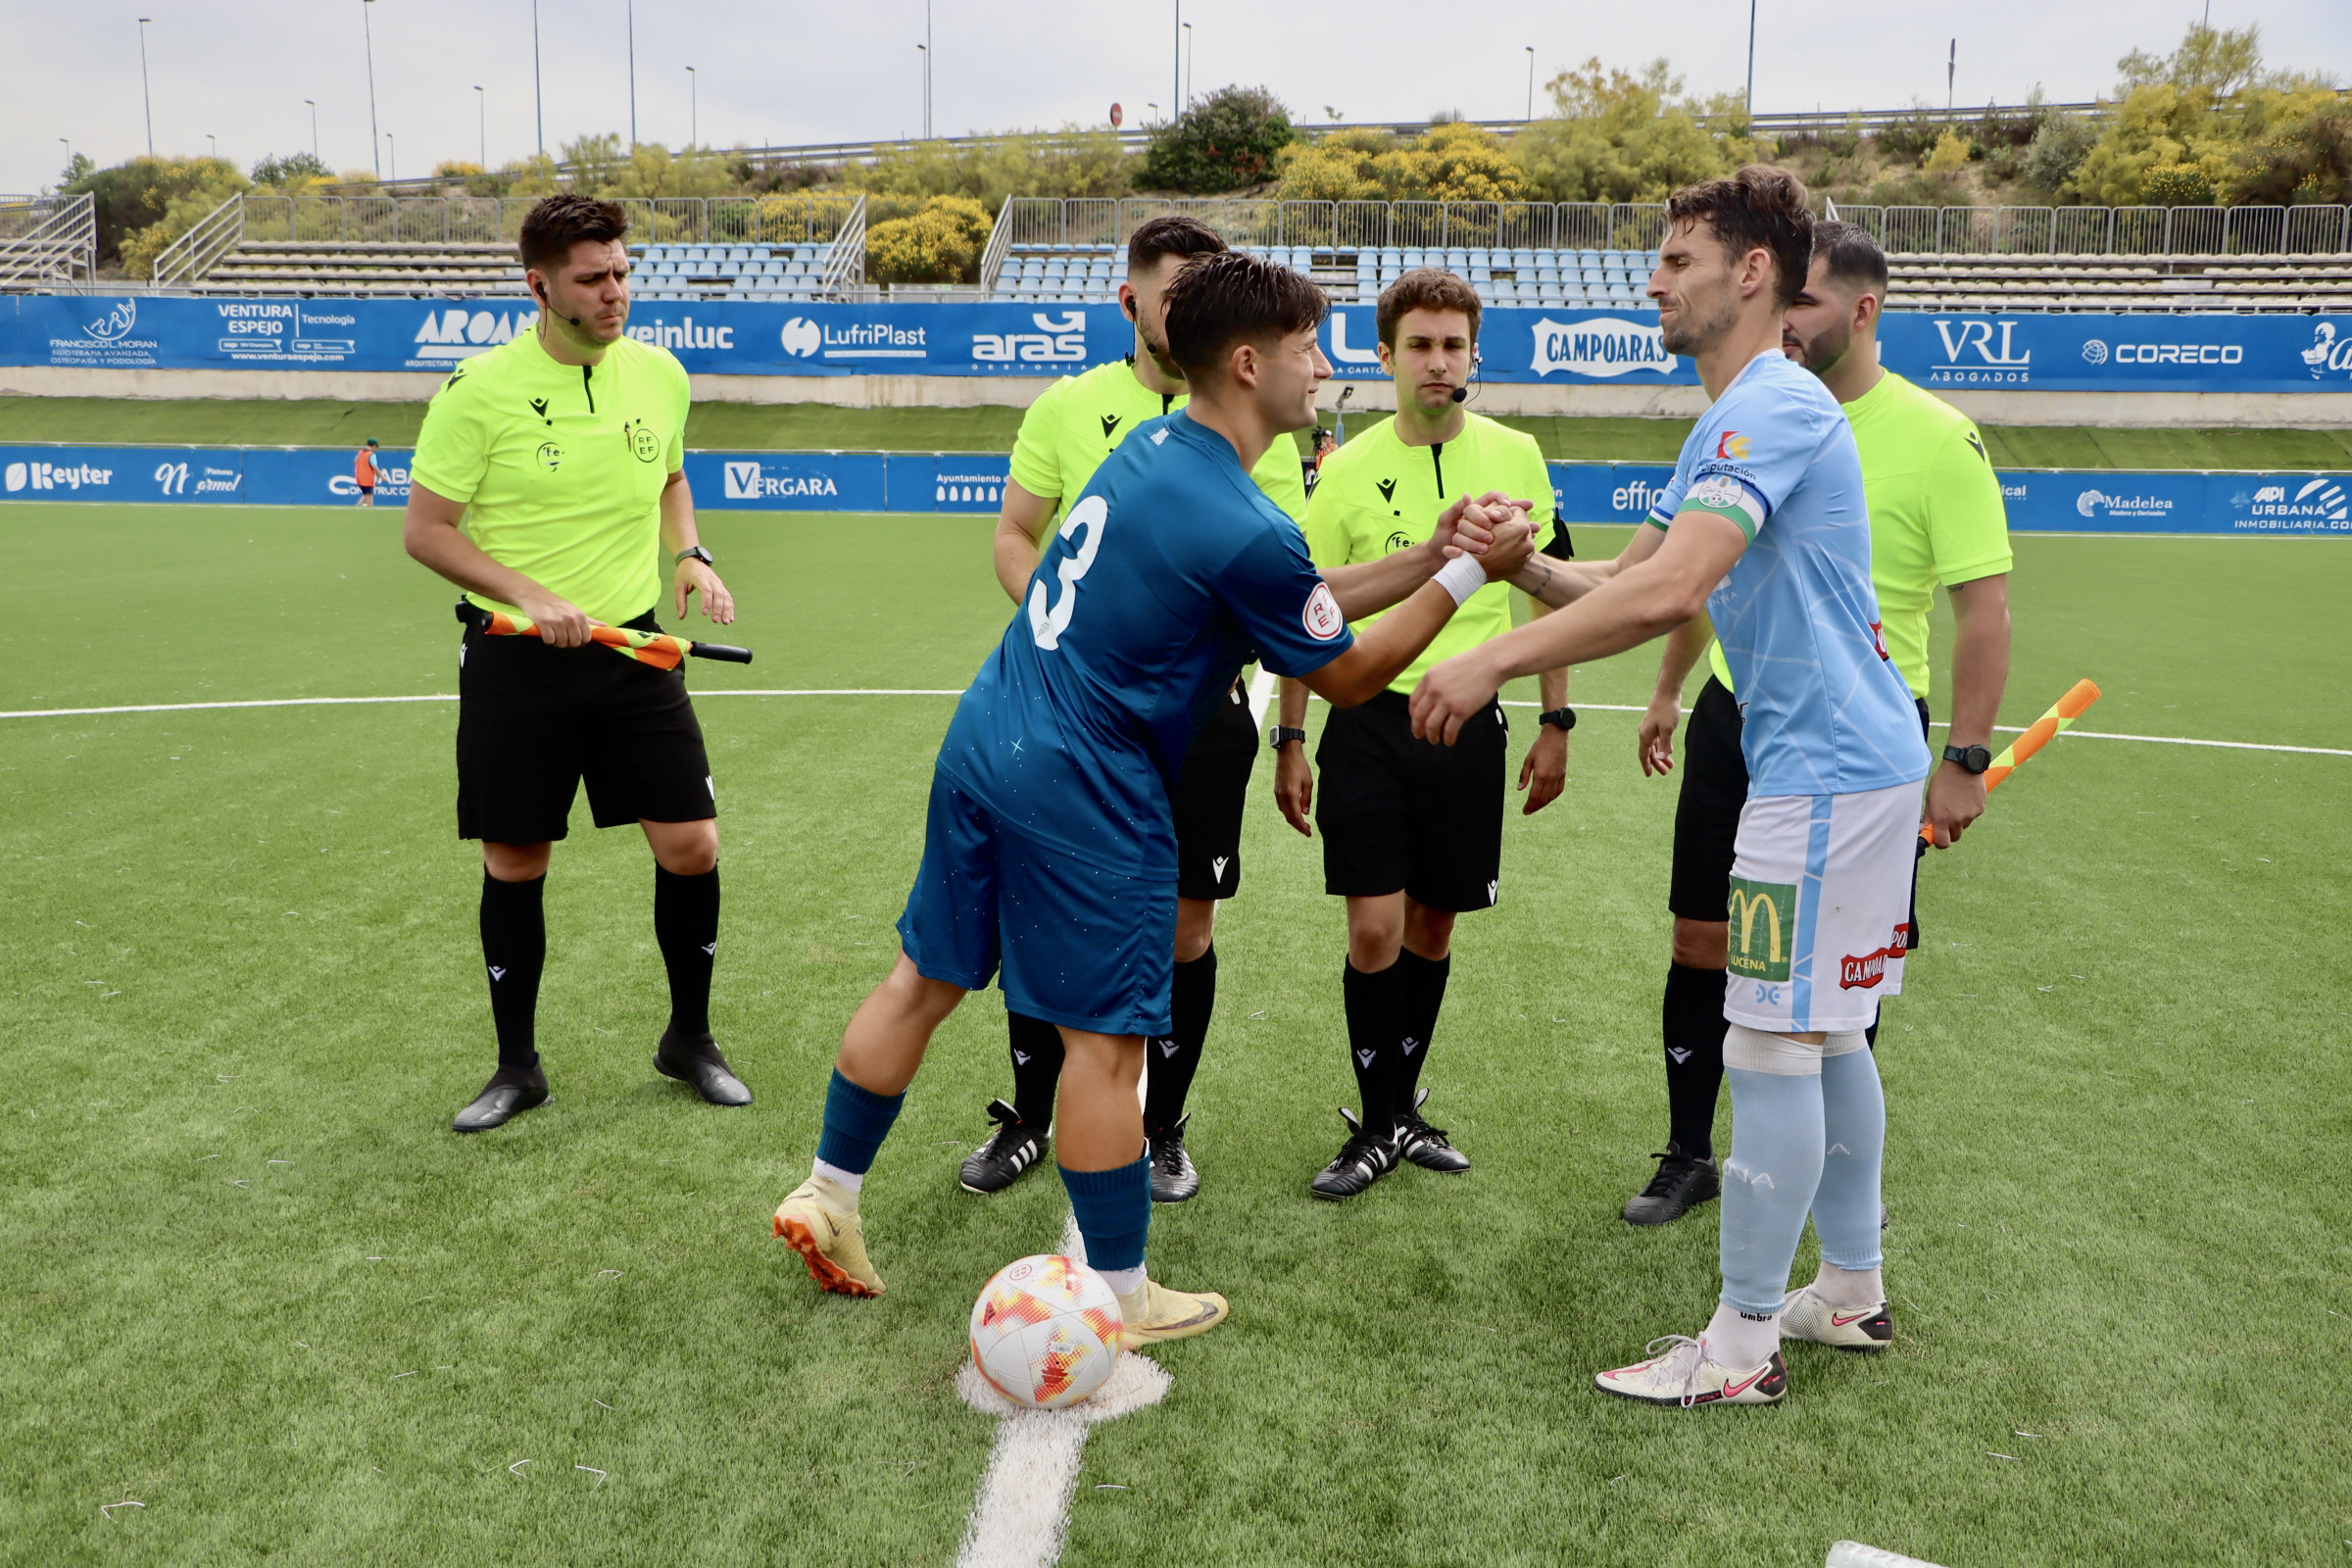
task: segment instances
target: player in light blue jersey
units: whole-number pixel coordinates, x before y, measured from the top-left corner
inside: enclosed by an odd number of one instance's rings
[[[1708,612],[1718,631],[1745,716],[1741,746],[1752,783],[1736,839],[1724,1053],[1735,1116],[1721,1222],[1722,1296],[1702,1337],[1653,1340],[1651,1358],[1595,1377],[1602,1391],[1661,1404],[1778,1403],[1787,1394],[1782,1333],[1845,1346],[1872,1324],[1890,1334],[1881,1274],[1879,1187],[1886,1114],[1865,1035],[1879,997],[1899,992],[1914,839],[1928,760],[1913,701],[1881,641],[1862,473],[1849,424],[1820,380],[1781,355],[1782,315],[1806,279],[1813,228],[1803,185],[1783,170],[1753,168],[1675,193],[1649,294],[1659,302],[1666,348],[1691,357],[1713,401],[1686,445],[1668,495],[1672,514],[1602,570],[1533,561],[1518,585],[1563,610],[1430,670],[1411,700],[1417,732],[1448,741],[1506,679],[1625,650]],[[1787,1280],[1809,1212],[1822,1246],[1821,1276],[1792,1295]]]
[[[883,1287],[864,1250],[858,1193],[939,1022],[1000,970],[1008,1007],[1056,1025],[1065,1045],[1056,1153],[1089,1261],[1116,1291],[1128,1344],[1192,1336],[1223,1320],[1223,1298],[1171,1291],[1146,1277],[1151,1178],[1137,1091],[1146,1035],[1168,1032],[1178,864],[1168,792],[1193,738],[1251,656],[1344,708],[1383,690],[1488,578],[1510,575],[1532,551],[1524,514],[1463,502],[1444,521],[1463,550],[1432,574],[1429,556],[1400,551],[1375,579],[1351,575],[1338,592],[1315,572],[1297,525],[1252,482],[1249,470],[1275,438],[1312,423],[1314,389],[1330,372],[1314,338],[1326,302],[1305,277],[1236,252],[1197,258],[1168,286],[1164,337],[1194,391],[1190,409],[1142,423],[1093,474],[1048,546],[1004,639],[960,701],[935,766],[921,867],[899,926],[903,951],[892,972],[850,1021],[830,1084],[812,1177],[779,1205],[774,1222],[825,1290],[871,1297]],[[1388,604],[1398,607],[1359,639],[1347,623]]]

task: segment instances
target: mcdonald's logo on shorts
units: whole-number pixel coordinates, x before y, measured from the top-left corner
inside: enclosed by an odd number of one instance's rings
[[[1786,982],[1790,978],[1791,949],[1794,935],[1797,890],[1794,884],[1774,884],[1734,877],[1730,879],[1729,911],[1729,966],[1732,973],[1747,978],[1771,982]]]

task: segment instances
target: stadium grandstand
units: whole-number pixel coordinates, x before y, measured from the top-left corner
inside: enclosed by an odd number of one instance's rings
[[[1010,198],[997,216],[975,284],[888,286],[866,282],[864,197],[625,199],[645,242],[633,247],[642,300],[1104,302],[1116,297],[1125,236],[1152,215],[1180,211],[1203,220],[1237,245],[1308,272],[1340,303],[1367,302],[1408,269],[1434,266],[1465,276],[1494,307],[1643,311],[1647,267],[1664,219],[1659,205]],[[2352,307],[2352,207],[1829,208],[1878,235],[1890,257],[1893,307],[1947,312],[2316,313]],[[155,259],[151,290],[240,297],[499,298],[523,292],[512,240],[529,198],[288,197],[234,195]],[[74,201],[0,199],[0,291],[95,288],[87,197]]]

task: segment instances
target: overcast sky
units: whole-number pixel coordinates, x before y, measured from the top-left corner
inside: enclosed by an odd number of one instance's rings
[[[26,192],[56,182],[66,138],[105,166],[145,151],[138,16],[145,14],[156,152],[219,152],[247,170],[260,156],[310,148],[315,98],[318,153],[338,171],[370,165],[369,94],[362,0],[0,0],[9,87],[0,100],[0,191]],[[1525,113],[1531,44],[1539,81],[1591,57],[1628,66],[1664,54],[1696,91],[1739,88],[1745,73],[1748,0],[1592,4],[1545,0],[1345,0],[1338,4],[1187,0],[1197,92],[1234,81],[1271,86],[1300,122],[1420,119],[1443,109],[1487,119]],[[690,128],[689,67],[697,68],[700,138],[713,145],[834,141],[920,134],[924,0],[635,0],[637,135],[681,145]],[[1943,103],[1947,45],[1958,26],[1957,99],[2015,103],[2037,81],[2054,101],[2088,99],[2113,83],[2115,60],[2131,46],[2169,51],[2205,0],[1980,0],[1961,6],[1895,0],[1760,0],[1754,97],[1759,112]],[[934,1],[934,128],[938,133],[1102,122],[1117,100],[1133,123],[1171,102],[1176,4],[1113,5],[1099,0]],[[365,10],[372,35],[376,125],[392,138],[383,171],[417,175],[442,159],[476,157],[479,137],[493,166],[534,148],[532,0],[373,0]],[[625,0],[538,0],[545,145],[630,125]],[[2213,0],[2216,25],[2261,24],[2266,58],[2352,78],[2352,0]],[[483,87],[486,132],[477,127],[476,83]]]

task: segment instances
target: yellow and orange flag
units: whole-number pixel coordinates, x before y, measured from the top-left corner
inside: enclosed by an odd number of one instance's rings
[[[2100,690],[2089,678],[2079,681],[2049,710],[1995,758],[1984,774],[1985,789],[1989,791],[2065,730],[2101,696]],[[1922,841],[1933,843],[1934,829],[1924,822],[1919,833]]]
[[[669,634],[598,623],[591,627],[590,639],[631,659],[664,670],[676,668],[687,655],[748,664],[754,657],[748,649],[692,640]],[[538,628],[530,618],[517,613],[485,611],[467,601],[460,601],[458,618],[489,635],[539,636]]]

